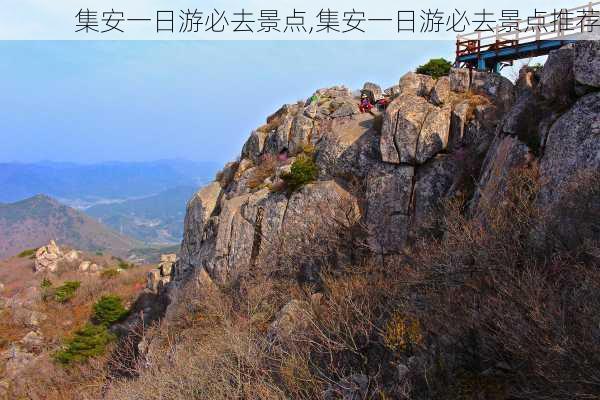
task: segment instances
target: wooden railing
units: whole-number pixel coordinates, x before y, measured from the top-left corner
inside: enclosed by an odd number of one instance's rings
[[[594,6],[600,5],[600,0],[570,9],[556,10],[556,12],[518,20],[510,21],[510,27],[496,26],[492,32],[479,31],[457,36],[456,53],[458,57],[471,54],[475,54],[485,51],[499,49],[542,40],[563,40],[572,34],[589,32],[588,20],[600,17],[598,9],[594,11]],[[558,12],[564,15],[571,15],[573,29],[563,29]],[[600,33],[600,23],[592,27]],[[552,18],[551,22],[547,22],[548,18]],[[536,23],[533,27],[530,22]]]

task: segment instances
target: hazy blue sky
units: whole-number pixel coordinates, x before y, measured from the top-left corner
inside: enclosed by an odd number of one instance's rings
[[[357,89],[366,81],[374,81],[385,87],[395,84],[402,75],[432,57],[452,58],[454,44],[450,42],[350,42],[344,41],[312,42],[30,42],[0,42],[0,83],[0,161],[18,161],[27,162],[43,160],[89,162],[113,160],[132,161],[179,158],[222,162],[236,157],[251,130],[264,122],[265,118],[282,104],[308,98],[317,88],[341,84]]]

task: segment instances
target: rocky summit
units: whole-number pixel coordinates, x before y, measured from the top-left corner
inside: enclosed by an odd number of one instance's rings
[[[525,68],[516,84],[499,75],[453,68],[448,76],[435,80],[428,76],[409,73],[401,78],[398,87],[387,89],[395,93],[393,100],[383,112],[359,113],[357,101],[348,89],[337,87],[316,91],[313,103],[285,105],[266,120],[266,125],[253,131],[243,148],[239,161],[226,165],[220,180],[200,190],[188,204],[181,258],[174,271],[175,282],[204,270],[214,279],[224,282],[238,270],[271,262],[271,251],[287,234],[301,231],[312,217],[324,224],[345,214],[350,225],[360,224],[366,228],[365,247],[376,256],[405,254],[427,224],[433,212],[446,200],[459,195],[468,195],[470,214],[484,214],[487,206],[497,203],[512,169],[535,166],[539,169],[541,188],[540,204],[549,209],[559,200],[569,181],[579,171],[600,167],[600,140],[594,133],[599,123],[598,70],[580,67],[585,61],[599,57],[597,44],[584,43],[566,47],[551,54],[542,71]],[[308,148],[318,168],[318,179],[291,193],[275,190],[282,175]],[[382,89],[368,82],[364,87],[380,94]],[[290,155],[283,160],[272,161],[283,151]],[[337,260],[343,264],[348,258],[342,257]]]

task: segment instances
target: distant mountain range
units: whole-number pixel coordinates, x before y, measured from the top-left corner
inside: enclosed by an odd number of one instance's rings
[[[194,186],[180,186],[162,192],[156,195],[143,198],[108,204],[100,204],[84,210],[84,212],[122,234],[132,237],[149,244],[166,244],[179,243],[182,238],[186,204],[198,188]]]
[[[140,242],[118,233],[108,228],[90,217],[79,211],[64,205],[46,195],[37,195],[28,199],[9,204],[0,204],[0,259],[6,258],[16,254],[26,249],[35,248],[47,244],[52,239],[74,248],[91,251],[105,251],[118,256],[126,256],[131,249],[142,246]]]
[[[195,162],[179,160],[164,160],[151,162],[114,162],[86,165],[69,163],[43,162],[27,164],[19,163],[0,163],[0,202],[14,202],[28,198],[40,193],[53,197],[68,205],[84,208],[94,204],[107,203],[113,201],[152,196],[169,189],[180,186],[197,187],[213,179],[219,166],[211,162]]]
[[[19,163],[0,163],[0,203],[16,203],[8,205],[2,205],[3,209],[21,213],[21,218],[36,217],[27,213],[36,211],[27,209],[32,205],[31,197],[41,194],[51,197],[56,207],[60,203],[81,211],[122,235],[138,240],[143,247],[179,244],[181,240],[186,206],[187,201],[199,187],[213,179],[218,168],[217,163],[176,160],[164,160],[151,162],[113,162],[87,165],[70,163],[44,162],[27,164]],[[33,232],[33,225],[29,222],[28,233],[5,239],[0,244],[0,254],[8,249],[40,245],[39,240],[48,236],[48,231],[44,226],[34,225],[42,231],[38,233]],[[12,218],[6,210],[5,218]],[[6,244],[5,240],[10,240],[12,244]],[[18,243],[21,239],[26,241],[22,244]],[[69,210],[72,215],[76,210]],[[10,225],[14,229],[19,227]]]

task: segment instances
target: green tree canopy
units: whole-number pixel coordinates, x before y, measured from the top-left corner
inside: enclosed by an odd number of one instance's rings
[[[448,75],[453,64],[443,58],[439,58],[437,59],[431,59],[425,64],[418,67],[416,72],[420,74],[428,75],[435,79]]]

